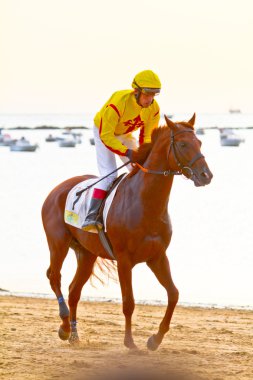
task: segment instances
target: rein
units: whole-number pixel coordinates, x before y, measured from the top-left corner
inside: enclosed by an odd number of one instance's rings
[[[138,163],[136,163],[138,162],[130,164],[134,167],[136,167],[136,166],[145,173],[150,174],[157,174],[166,176],[171,175],[181,175],[183,174],[182,171],[174,171],[170,170],[162,171],[158,171],[145,168]]]
[[[174,135],[172,129],[171,131],[171,140],[168,152],[167,158],[169,159],[169,155],[172,150],[172,152],[177,165],[180,169],[175,171],[171,170],[159,171],[149,169],[144,167],[138,163],[130,164],[134,167],[138,166],[137,167],[145,173],[150,174],[155,174],[167,176],[172,175],[183,175],[185,170],[187,171],[188,170],[190,174],[191,179],[194,174],[192,167],[197,160],[205,157],[200,153],[196,154],[191,161],[186,164],[188,165],[183,165],[178,158],[177,154],[176,153],[176,143],[174,139],[175,136],[179,134],[189,132],[194,133],[193,130],[188,130],[178,131]],[[177,149],[180,151],[179,147]]]
[[[101,181],[108,177],[112,174],[116,172],[125,166],[132,162],[130,160],[125,163],[108,174],[102,177],[98,180],[90,185],[79,191],[76,194],[77,197],[73,204],[73,210],[75,206],[75,205],[79,200],[83,192],[87,191],[89,189]]]

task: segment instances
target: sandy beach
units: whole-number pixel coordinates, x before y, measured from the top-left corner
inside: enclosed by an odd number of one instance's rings
[[[4,380],[11,379],[20,380],[27,379],[58,379],[62,378],[71,379],[77,376],[82,379],[90,379],[94,375],[103,373],[107,374],[113,370],[119,370],[123,373],[132,368],[158,369],[168,374],[172,371],[184,371],[195,379],[199,378],[217,380],[249,380],[253,378],[253,311],[244,310],[191,308],[177,307],[172,321],[171,328],[157,352],[149,352],[146,348],[146,341],[151,334],[156,332],[165,310],[163,306],[136,305],[133,321],[133,328],[136,344],[140,347],[138,351],[130,352],[123,346],[124,326],[124,319],[121,309],[121,305],[112,303],[80,302],[79,307],[78,330],[81,341],[78,346],[72,346],[66,341],[61,341],[58,337],[58,329],[60,321],[58,315],[58,306],[56,300],[2,296],[0,300],[0,311],[1,315],[0,332],[1,355],[0,360],[0,378]]]

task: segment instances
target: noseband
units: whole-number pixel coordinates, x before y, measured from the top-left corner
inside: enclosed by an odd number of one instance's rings
[[[140,168],[143,172],[153,174],[158,174],[166,176],[173,175],[181,175],[186,173],[183,173],[189,171],[189,177],[186,177],[190,179],[193,177],[194,173],[192,168],[196,161],[201,158],[205,158],[204,157],[200,152],[193,157],[190,161],[184,164],[185,163],[180,162],[180,161],[176,152],[177,151],[183,156],[176,144],[175,137],[176,136],[180,134],[188,132],[193,133],[195,132],[192,130],[185,130],[179,131],[175,133],[171,130],[171,139],[169,147],[167,156],[167,160],[169,160],[170,151],[171,152],[172,152],[174,159],[176,163],[179,168],[180,169],[176,171],[170,170],[162,171],[158,171],[145,168],[139,164],[137,163],[131,165],[136,166]]]

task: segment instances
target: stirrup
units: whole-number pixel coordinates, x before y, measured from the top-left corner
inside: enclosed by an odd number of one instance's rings
[[[103,229],[103,225],[100,221],[96,220],[89,220],[91,221],[87,220],[89,221],[84,221],[84,222],[82,226],[82,230],[85,231],[89,231],[97,227],[100,229]]]

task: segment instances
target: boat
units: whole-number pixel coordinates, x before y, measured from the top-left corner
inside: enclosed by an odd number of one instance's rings
[[[0,146],[10,146],[16,142],[18,140],[11,138],[12,137],[8,134],[4,134],[2,135],[1,133],[0,138]]]
[[[73,138],[75,140],[76,144],[81,144],[82,142],[82,134],[83,133],[79,132],[72,131],[72,128],[70,127],[66,127],[64,132],[62,132],[62,135],[66,136],[70,138]]]
[[[230,108],[229,111],[231,113],[241,113],[241,110],[239,109],[234,108]]]
[[[93,137],[92,136],[89,140],[91,145],[95,145],[95,142]]]
[[[197,129],[196,130],[196,135],[204,135],[205,133],[204,129],[203,128],[199,128]]]
[[[229,128],[221,128],[220,130],[219,128],[220,134],[220,142],[221,146],[239,146],[240,144],[241,143],[245,141],[242,137],[235,133],[233,129]]]
[[[61,139],[58,141],[59,147],[75,147],[76,145],[76,141],[72,138],[73,139],[69,138],[65,138]]]
[[[82,133],[78,132],[73,132],[72,135],[75,140],[77,144],[81,144],[82,142]]]
[[[10,145],[10,151],[21,152],[34,152],[39,147],[38,144],[31,144],[28,140],[23,137],[21,139],[17,140],[14,144]]]
[[[80,144],[82,143],[82,139],[81,138],[82,134],[80,133],[74,132],[70,132],[66,131],[61,134],[65,136],[62,138],[74,139],[74,140],[76,144]]]
[[[51,134],[49,134],[45,139],[46,142],[53,142],[57,141],[57,137],[56,137]]]

